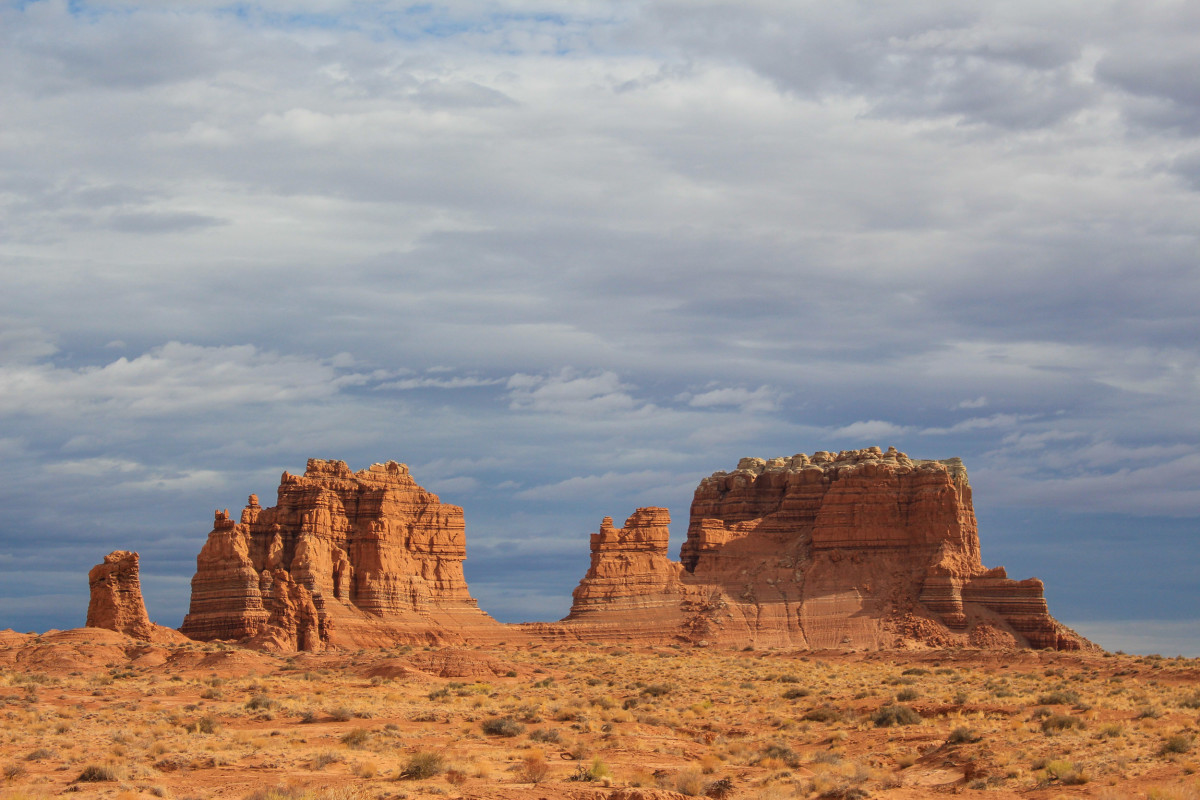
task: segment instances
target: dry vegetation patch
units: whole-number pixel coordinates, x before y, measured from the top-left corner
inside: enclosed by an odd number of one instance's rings
[[[118,650],[106,639],[91,649],[76,635],[63,646],[25,639],[10,647],[36,647],[36,659],[0,658],[0,799],[46,798],[69,792],[84,796],[309,800],[344,798],[567,798],[587,800],[699,797],[762,800],[869,797],[920,798],[947,792],[1003,797],[1199,800],[1200,665],[1190,660],[1026,652],[848,653],[572,645],[470,650],[408,647],[334,654],[278,656],[207,644],[160,648],[155,659]]]

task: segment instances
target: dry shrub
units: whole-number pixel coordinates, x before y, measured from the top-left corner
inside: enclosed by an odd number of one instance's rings
[[[361,728],[356,728],[341,736],[340,741],[347,746],[354,749],[361,749],[368,743],[371,738],[371,731]]]
[[[524,731],[524,725],[508,715],[502,717],[494,717],[484,721],[481,726],[484,733],[492,736],[507,737],[514,737],[520,734]]]
[[[114,782],[120,779],[116,770],[112,767],[105,765],[87,765],[75,780],[75,782]]]
[[[535,751],[526,755],[521,764],[518,775],[522,783],[540,784],[549,774],[550,768],[543,754]]]
[[[695,767],[689,767],[670,776],[663,788],[672,789],[687,796],[697,796],[703,793],[706,783],[700,770]]]
[[[1042,767],[1046,782],[1057,782],[1063,785],[1080,785],[1088,782],[1088,778],[1081,768],[1071,762],[1063,760],[1053,760],[1044,763]]]
[[[921,717],[916,711],[906,705],[890,704],[882,707],[872,714],[871,719],[876,727],[904,726],[917,724],[921,723]]]
[[[411,755],[401,773],[400,778],[408,780],[424,780],[435,776],[444,771],[446,766],[443,754],[433,751],[422,750]]]
[[[1049,734],[1083,727],[1083,721],[1079,718],[1068,715],[1060,714],[1051,714],[1043,719],[1041,726],[1043,732]]]

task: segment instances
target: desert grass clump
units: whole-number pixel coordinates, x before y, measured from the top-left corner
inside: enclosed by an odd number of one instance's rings
[[[528,754],[524,757],[518,771],[518,776],[523,783],[530,783],[536,785],[546,779],[550,771],[550,767],[542,753],[536,751]]]
[[[1078,693],[1073,690],[1068,690],[1058,689],[1038,696],[1037,701],[1037,705],[1077,705],[1080,701],[1080,697]]]
[[[611,772],[606,764],[599,757],[595,757],[592,761],[590,765],[580,764],[572,775],[567,779],[570,781],[579,781],[584,782],[599,781],[611,777]]]
[[[1044,733],[1050,734],[1083,727],[1084,723],[1081,719],[1069,715],[1061,714],[1051,714],[1042,719],[1041,728]]]
[[[504,716],[500,717],[493,717],[486,720],[481,724],[481,728],[485,734],[492,736],[505,737],[514,737],[519,735],[524,732],[525,726],[515,719],[509,716]]]
[[[311,759],[310,764],[313,770],[322,770],[328,765],[341,762],[342,758],[339,754],[327,751],[315,754]]]
[[[979,742],[982,737],[973,730],[969,728],[960,726],[953,729],[947,739],[947,744],[967,744]]]
[[[1062,785],[1081,785],[1087,783],[1089,779],[1082,769],[1073,763],[1065,760],[1051,760],[1042,763],[1040,767],[1046,783],[1056,782]]]
[[[1194,741],[1192,736],[1184,733],[1169,736],[1165,739],[1160,750],[1160,754],[1182,754],[1188,752],[1192,749]]]
[[[410,756],[400,774],[400,778],[406,780],[423,780],[431,778],[441,773],[446,769],[445,759],[441,752],[422,750],[414,753]]]
[[[829,704],[823,704],[809,710],[802,715],[801,720],[826,723],[836,722],[841,720],[843,715],[841,711],[835,707]]]
[[[876,727],[887,727],[919,724],[921,720],[920,715],[910,707],[897,704],[888,704],[879,709],[871,715],[871,720]]]
[[[248,710],[270,710],[277,707],[278,703],[265,694],[254,694],[246,703],[244,707]]]
[[[797,769],[800,765],[800,759],[797,753],[790,747],[785,744],[776,742],[768,745],[764,748],[760,762],[764,760],[773,760],[781,763],[792,769]]]
[[[806,697],[810,695],[810,690],[802,687],[794,687],[786,690],[781,696],[785,699],[792,700]]]
[[[371,738],[371,732],[363,728],[356,728],[343,735],[340,739],[341,743],[353,749],[360,749],[364,747]]]
[[[119,775],[115,769],[106,765],[97,765],[93,764],[85,767],[75,780],[76,783],[109,782],[114,782],[119,780]]]
[[[561,742],[561,733],[556,729],[547,729],[537,728],[530,732],[529,737],[532,741],[542,743],[555,744]]]

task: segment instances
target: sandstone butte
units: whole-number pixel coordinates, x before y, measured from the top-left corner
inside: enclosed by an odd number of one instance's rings
[[[141,591],[138,552],[114,551],[89,571],[90,597],[85,627],[111,630],[141,641],[162,644],[184,642],[188,639],[172,629],[154,624],[148,616]]]
[[[538,626],[542,634],[633,641],[663,641],[804,648],[1029,647],[1063,650],[1096,649],[1094,645],[1049,616],[1041,580],[1009,580],[1004,569],[983,567],[970,487],[961,459],[915,460],[896,450],[869,449],[769,459],[744,458],[733,472],[717,472],[701,481],[693,499],[687,537],[677,563],[667,556],[669,515],[664,508],[640,508],[617,530],[608,517],[591,537],[591,567],[575,591],[570,615],[557,625]]]
[[[405,465],[390,461],[354,473],[342,461],[310,459],[302,477],[283,472],[276,506],[263,509],[253,494],[236,522],[227,511],[216,511],[214,525],[197,559],[189,612],[179,630],[193,640],[234,640],[250,646],[276,650],[320,651],[328,647],[369,647],[411,642],[448,643],[499,641],[507,629],[480,610],[469,594],[461,566],[466,554],[463,511],[415,484]]]
[[[571,613],[560,622],[502,625],[481,611],[470,595],[461,568],[466,554],[463,512],[416,485],[405,465],[390,461],[353,474],[344,462],[311,459],[303,476],[283,474],[275,507],[262,508],[253,494],[238,521],[217,510],[213,529],[197,559],[190,610],[180,630],[194,640],[231,640],[273,650],[307,650],[412,643],[490,643],[561,639],[801,648],[1018,647],[1089,650],[1095,646],[1049,616],[1040,580],[1008,580],[1003,568],[984,568],[966,471],[959,460],[913,460],[893,449],[876,448],[771,459],[743,458],[735,471],[702,479],[693,499],[688,534],[677,562],[667,556],[670,516],[665,508],[640,508],[617,530],[608,517],[591,537],[591,566],[575,591]]]

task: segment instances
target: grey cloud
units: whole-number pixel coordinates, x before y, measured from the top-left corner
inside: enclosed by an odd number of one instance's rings
[[[11,519],[0,548],[23,560],[48,530],[82,571],[115,545],[154,551],[171,579],[188,576],[214,506],[236,505],[318,454],[362,466],[392,457],[412,464],[416,478],[467,508],[471,579],[499,598],[510,542],[551,549],[530,579],[556,588],[504,602],[510,614],[563,601],[586,563],[586,531],[639,505],[669,505],[679,539],[694,481],[743,457],[894,443],[916,457],[965,457],[981,511],[1037,503],[1037,520],[1052,515],[1052,486],[1077,510],[1093,505],[1163,525],[1154,504],[1184,514],[1194,491],[1156,463],[1187,472],[1200,438],[1194,406],[1198,375],[1197,187],[1189,74],[1156,74],[1156,59],[1189,59],[1190,20],[1176,6],[1084,8],[1063,3],[848,5],[771,3],[455,4],[403,16],[398,6],[270,2],[232,12],[207,1],[158,8],[92,4],[82,17],[48,1],[0,11],[0,97],[6,124],[0,143],[0,271],[0,405],[1,499]],[[1078,548],[1092,523],[1073,510],[1047,537]],[[1050,574],[1068,580],[1074,561],[1026,542]],[[47,502],[50,483],[79,505]]]
[[[207,215],[181,212],[131,212],[113,215],[110,223],[114,229],[129,233],[147,233],[154,234],[207,228],[227,224],[227,220]]]

